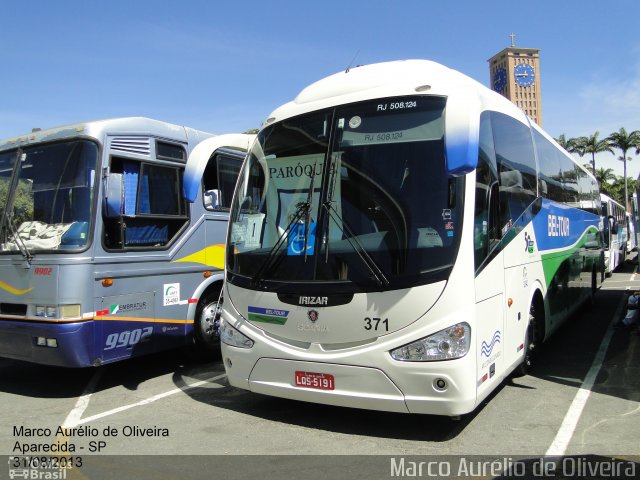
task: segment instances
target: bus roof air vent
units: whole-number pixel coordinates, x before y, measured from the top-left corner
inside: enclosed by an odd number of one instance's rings
[[[150,148],[151,143],[150,138],[139,136],[124,136],[120,137],[113,137],[112,139],[110,148],[112,150],[143,155],[150,155],[151,147]]]

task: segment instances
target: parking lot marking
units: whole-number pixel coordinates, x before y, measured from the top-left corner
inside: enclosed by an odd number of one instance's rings
[[[194,383],[181,388],[177,388],[148,398],[135,403],[119,407],[94,415],[84,418],[78,418],[74,426],[85,424],[133,408],[139,406],[147,405],[156,401],[178,393],[185,392],[191,389],[196,388],[210,382],[214,382],[226,378],[226,374],[222,374],[217,376],[200,381]]]
[[[548,456],[560,456],[564,455],[569,444],[590,394],[598,374],[603,364],[608,347],[614,331],[613,327],[613,323],[617,321],[628,297],[623,295],[621,299],[610,324],[602,340],[597,353],[588,372],[575,396],[551,445],[545,454]]]
[[[89,404],[90,399],[95,390],[104,369],[97,369],[85,388],[82,394],[78,399],[74,407],[67,416],[62,425],[65,428],[76,426]]]

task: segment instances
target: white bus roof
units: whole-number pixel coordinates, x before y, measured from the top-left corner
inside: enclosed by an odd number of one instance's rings
[[[156,136],[171,138],[179,138],[186,142],[190,139],[200,141],[213,135],[210,133],[145,117],[121,117],[115,118],[81,122],[35,131],[4,140],[0,140],[0,151],[27,145],[81,136],[99,139],[106,134],[126,133],[128,135],[147,135],[152,132]]]
[[[410,95],[419,92],[445,96],[458,95],[471,95],[475,96],[481,110],[489,109],[505,113],[528,125],[528,121],[524,113],[506,98],[460,72],[430,60],[399,60],[355,67],[333,74],[306,87],[290,102],[283,105],[272,112],[265,124],[312,111],[337,105],[378,98]]]

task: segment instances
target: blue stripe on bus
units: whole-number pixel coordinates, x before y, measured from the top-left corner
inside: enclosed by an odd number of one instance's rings
[[[567,248],[577,243],[587,230],[591,227],[599,228],[599,217],[592,213],[573,207],[556,203],[547,199],[542,199],[542,208],[533,219],[533,226],[537,243],[537,249],[542,252],[548,250]]]

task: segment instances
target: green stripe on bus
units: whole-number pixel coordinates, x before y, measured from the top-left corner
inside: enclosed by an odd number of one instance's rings
[[[287,322],[287,317],[274,316],[264,315],[253,313],[248,313],[248,320],[251,321],[274,324],[283,325]]]
[[[587,242],[587,236],[589,235],[598,234],[598,228],[591,226],[585,231],[576,244],[566,250],[558,251],[546,254],[541,254],[542,263],[547,289],[549,287],[561,264],[578,251],[584,249],[584,247]]]

